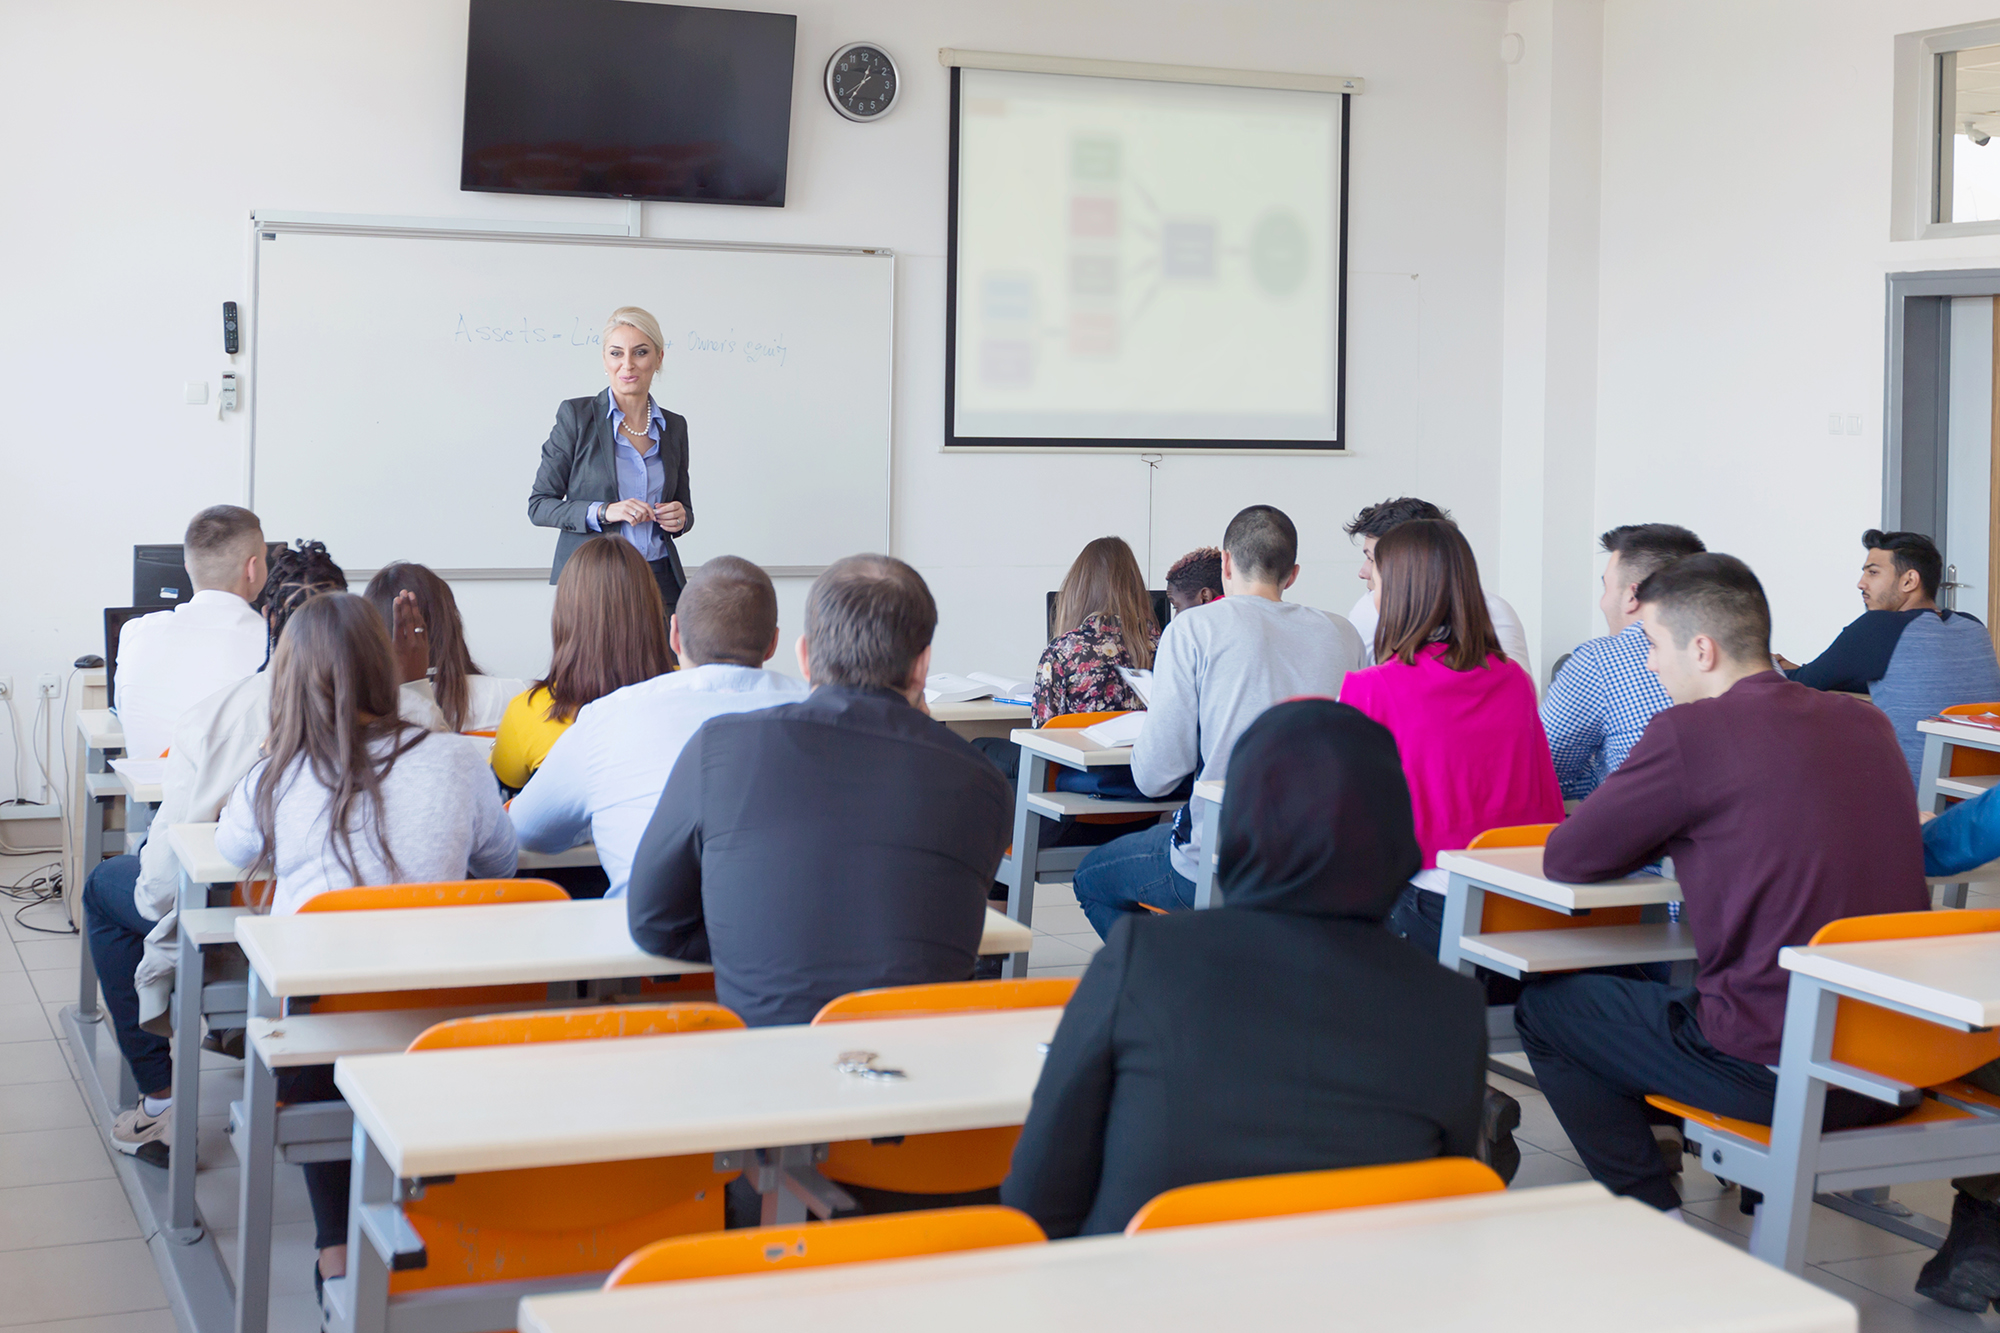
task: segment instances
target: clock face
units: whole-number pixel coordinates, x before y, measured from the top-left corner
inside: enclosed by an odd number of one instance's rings
[[[826,92],[834,107],[844,116],[857,122],[877,119],[892,108],[899,89],[898,75],[893,61],[880,48],[864,43],[855,43],[842,48],[829,60],[825,80]]]

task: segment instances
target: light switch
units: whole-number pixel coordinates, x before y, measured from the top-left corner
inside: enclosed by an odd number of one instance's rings
[[[184,403],[192,405],[200,405],[208,402],[208,384],[204,381],[187,381],[183,385]]]
[[[1857,414],[1849,414],[1846,418],[1846,434],[1859,436],[1862,432],[1861,416]]]
[[[1841,415],[1837,413],[1830,413],[1828,419],[1828,433],[1837,435],[1842,433]]]

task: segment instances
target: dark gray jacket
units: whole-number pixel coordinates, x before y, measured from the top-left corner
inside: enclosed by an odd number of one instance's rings
[[[893,692],[820,685],[805,701],[708,720],[682,750],[632,864],[627,895],[629,930],[640,947],[663,956],[713,963],[717,998],[752,1026],[808,1022],[826,1002],[848,991],[970,979],[984,925],[987,893],[1010,836],[1011,794],[998,769],[979,752]]]
[[[549,582],[555,584],[569,557],[579,545],[597,535],[589,528],[588,511],[592,503],[620,500],[616,468],[614,428],[609,417],[609,388],[589,397],[566,400],[560,405],[549,440],[545,443],[528,504],[528,515],[536,525],[560,529]],[[662,409],[665,425],[660,446],[667,480],[660,503],[679,501],[687,510],[687,526],[678,534],[665,534],[666,556],[678,583],[685,587],[686,578],[675,540],[692,530],[694,515],[689,488],[687,427],[684,417]],[[621,532],[626,525],[613,521],[602,524],[605,533]]]

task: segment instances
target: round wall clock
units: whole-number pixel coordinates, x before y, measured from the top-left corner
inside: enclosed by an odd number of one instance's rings
[[[824,80],[825,91],[832,105],[843,116],[855,122],[868,122],[881,118],[893,108],[900,89],[899,75],[892,59],[879,45],[867,42],[853,42],[834,51],[826,66]]]

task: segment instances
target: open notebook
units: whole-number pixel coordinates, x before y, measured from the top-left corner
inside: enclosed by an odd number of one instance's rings
[[[934,673],[925,680],[925,701],[930,704],[967,702],[990,697],[998,702],[1027,705],[1033,701],[1033,683],[982,672],[974,672],[963,677],[949,673]]]

